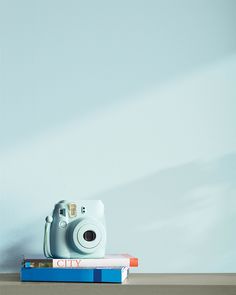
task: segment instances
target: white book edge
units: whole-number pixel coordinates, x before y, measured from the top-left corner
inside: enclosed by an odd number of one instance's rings
[[[128,258],[107,258],[105,259],[53,259],[53,267],[56,268],[80,268],[87,267],[85,268],[92,267],[90,268],[103,267],[110,267],[108,266],[115,267],[129,267],[130,265],[130,259]]]

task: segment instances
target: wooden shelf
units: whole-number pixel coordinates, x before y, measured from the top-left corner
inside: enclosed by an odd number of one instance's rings
[[[7,295],[13,294],[22,295],[26,295],[31,294],[35,295],[39,294],[50,295],[66,295],[91,294],[96,295],[105,294],[123,295],[128,294],[133,295],[144,294],[146,295],[151,294],[170,295],[174,294],[179,295],[199,295],[197,294],[206,295],[218,295],[236,294],[236,274],[130,274],[128,279],[122,284],[108,284],[74,283],[59,283],[19,282],[19,274],[0,274],[0,295]]]

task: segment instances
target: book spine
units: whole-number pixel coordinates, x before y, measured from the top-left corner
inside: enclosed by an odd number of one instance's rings
[[[107,267],[130,267],[130,259],[128,258],[121,258],[117,259],[53,259],[52,263],[52,267],[55,268],[85,268],[92,267],[90,268]]]
[[[109,269],[77,269],[73,268],[69,269],[61,268],[26,268],[22,267],[20,274],[21,281],[30,282],[28,281],[49,282],[79,282],[114,283],[122,283],[127,276],[127,268]]]
[[[27,268],[47,268],[51,267],[56,268],[84,268],[113,267],[137,267],[138,265],[138,259],[134,257],[121,257],[117,258],[109,257],[111,258],[97,259],[27,259],[23,260],[23,261],[22,265]]]

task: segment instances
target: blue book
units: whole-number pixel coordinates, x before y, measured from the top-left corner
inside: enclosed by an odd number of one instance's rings
[[[127,278],[128,272],[128,267],[106,268],[32,268],[22,267],[20,273],[21,281],[26,282],[32,281],[33,282],[77,282],[98,283],[121,283]]]

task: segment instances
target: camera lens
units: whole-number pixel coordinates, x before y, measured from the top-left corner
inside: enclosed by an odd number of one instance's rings
[[[94,231],[88,230],[90,231],[86,231],[83,235],[83,237],[86,241],[90,241],[88,242],[95,240],[96,236],[96,233]]]

